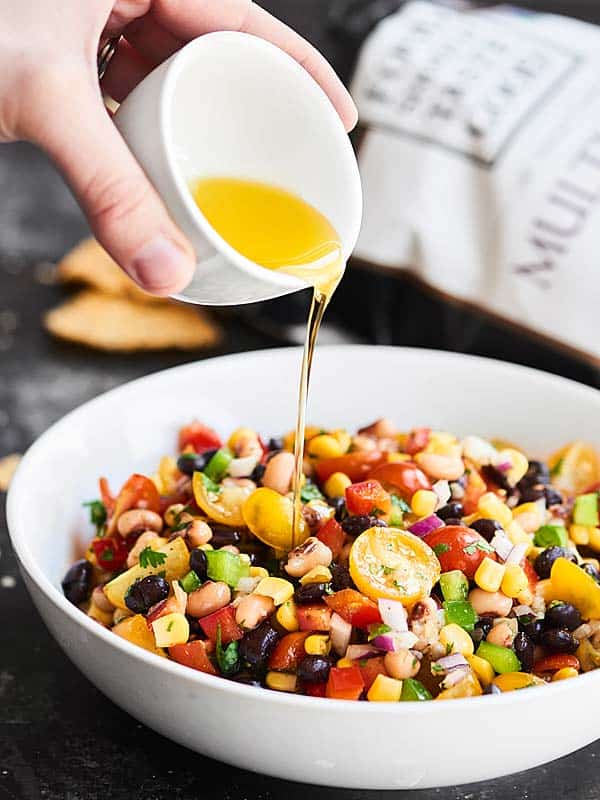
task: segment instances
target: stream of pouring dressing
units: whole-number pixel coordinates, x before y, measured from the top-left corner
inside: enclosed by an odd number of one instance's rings
[[[262,267],[283,272],[300,278],[314,290],[307,322],[307,328],[301,367],[295,437],[295,471],[293,484],[294,506],[292,533],[289,550],[301,541],[301,494],[303,470],[307,396],[314,350],[324,313],[344,272],[341,243],[338,234],[328,220],[315,208],[297,196],[281,188],[259,182],[236,178],[213,177],[196,180],[191,187],[195,202],[213,228],[239,253]]]

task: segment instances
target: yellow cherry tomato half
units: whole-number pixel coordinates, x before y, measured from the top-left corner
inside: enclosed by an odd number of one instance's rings
[[[351,549],[349,563],[351,576],[359,590],[372,599],[386,598],[399,601],[408,606],[428,595],[440,576],[440,564],[432,549],[421,539],[407,531],[390,527],[374,527],[363,532],[355,541]]]
[[[552,484],[559,490],[572,494],[576,494],[587,490],[592,485],[600,481],[600,459],[598,454],[592,446],[582,441],[576,441],[560,449],[551,456],[548,461],[552,477]]]
[[[600,617],[600,587],[593,578],[577,565],[564,558],[557,558],[551,569],[550,586],[547,601],[554,600],[559,600],[570,603],[575,606],[584,619],[596,619]]]
[[[243,504],[254,490],[254,486],[220,486],[218,491],[213,491],[209,483],[205,481],[202,473],[196,471],[193,476],[192,486],[195,500],[197,504],[211,520],[225,525],[238,527],[245,525],[242,510]]]
[[[262,487],[255,490],[246,500],[243,506],[243,516],[246,525],[255,536],[266,544],[280,551],[289,550],[292,544],[293,501],[288,497],[266,487]],[[302,518],[300,522],[300,529],[298,533],[298,543],[303,542],[307,534],[305,522]]]

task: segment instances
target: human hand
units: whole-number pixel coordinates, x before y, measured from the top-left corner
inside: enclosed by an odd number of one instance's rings
[[[102,38],[123,35],[102,83],[105,92],[119,102],[154,68],[190,40],[205,33],[220,30],[246,31],[271,41],[296,59],[324,89],[348,130],[356,124],[356,110],[349,95],[324,57],[291,29],[249,0],[57,0],[52,3],[35,0],[3,0],[0,34],[0,141],[29,140],[44,149],[55,162],[74,192],[98,240],[134,281],[151,293],[167,296],[184,288],[193,274],[195,258],[191,245],[174,224],[161,201],[118,132],[104,106],[97,74],[97,51]]]

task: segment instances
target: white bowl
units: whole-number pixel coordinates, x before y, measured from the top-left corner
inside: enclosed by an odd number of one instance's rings
[[[492,778],[547,762],[585,745],[598,737],[600,713],[600,673],[592,673],[542,689],[444,702],[381,704],[326,700],[264,691],[200,673],[140,650],[89,619],[63,597],[59,583],[72,555],[72,540],[84,521],[80,503],[97,496],[97,476],[107,475],[115,487],[133,471],[151,471],[161,454],[174,452],[177,428],[196,416],[224,433],[243,423],[267,434],[281,434],[293,425],[300,350],[284,349],[225,357],[173,369],[132,382],[91,401],[55,424],[28,451],[14,479],[8,502],[8,519],[12,540],[26,583],[40,614],[66,653],[102,692],[145,724],[183,745],[236,766],[289,779],[341,787],[382,789],[441,786]],[[386,414],[403,427],[428,424],[465,434],[500,435],[541,456],[571,439],[584,438],[600,448],[600,392],[538,371],[489,360],[422,350],[354,346],[321,348],[315,359],[309,419],[325,426],[360,426]]]

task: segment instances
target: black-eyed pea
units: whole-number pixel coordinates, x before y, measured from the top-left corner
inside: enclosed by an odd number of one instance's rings
[[[304,543],[290,552],[288,556],[288,561],[285,567],[286,572],[291,576],[299,578],[305,575],[316,566],[329,566],[333,558],[332,550],[318,539],[314,537],[309,537]]]
[[[235,617],[237,624],[248,630],[254,629],[269,616],[275,612],[275,605],[273,599],[263,595],[255,594],[251,594],[242,598],[239,602],[236,608]]]
[[[515,633],[508,621],[501,621],[494,625],[491,629],[486,638],[487,642],[496,645],[504,647],[511,647],[515,637]]]
[[[231,601],[231,592],[229,587],[226,583],[218,581],[219,582],[208,582],[204,584],[198,589],[188,595],[186,613],[191,616],[199,618],[203,617],[215,612],[228,605]]]
[[[106,596],[103,589],[103,586],[96,586],[92,593],[92,601],[100,611],[107,613],[114,613],[115,607]]]
[[[126,563],[129,568],[138,564],[140,554],[147,546],[151,546],[158,543],[158,542],[163,543],[164,540],[153,531],[146,531],[139,536],[130,552],[129,552]]]
[[[193,518],[185,509],[186,508],[183,504],[180,503],[174,504],[168,507],[164,513],[164,518],[165,524],[169,527],[174,527],[186,522],[191,522]]]
[[[143,531],[153,531],[160,534],[164,525],[160,515],[148,509],[131,509],[122,513],[119,517],[117,523],[117,528],[122,537],[126,538],[129,535]]]
[[[293,453],[282,451],[270,458],[266,466],[262,479],[263,486],[272,489],[282,495],[286,494],[290,489],[294,473],[295,461]]]
[[[409,649],[401,649],[395,652],[387,652],[384,658],[384,666],[389,675],[395,679],[402,680],[414,677],[419,672],[420,666],[420,660]]]
[[[186,538],[189,544],[192,548],[198,547],[207,543],[211,540],[213,535],[210,526],[203,520],[195,519],[188,525]]]

